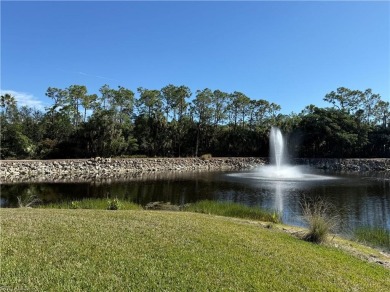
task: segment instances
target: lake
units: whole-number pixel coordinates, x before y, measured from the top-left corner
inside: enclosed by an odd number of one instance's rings
[[[253,172],[188,172],[154,173],[150,174],[142,173],[134,175],[125,180],[100,182],[96,181],[77,183],[64,183],[58,182],[1,184],[1,207],[12,207],[17,206],[17,196],[28,197],[31,193],[39,196],[43,204],[48,203],[77,200],[88,197],[99,198],[117,198],[134,202],[143,205],[153,201],[162,201],[180,205],[206,199],[211,200],[236,202],[278,211],[282,214],[284,223],[299,226],[304,226],[301,216],[301,203],[303,199],[322,198],[333,204],[336,208],[342,224],[342,233],[347,233],[356,227],[365,225],[386,227],[390,231],[390,179],[381,173],[343,173],[317,172],[320,176],[325,176],[330,179],[298,180],[275,180],[259,179],[253,176]]]

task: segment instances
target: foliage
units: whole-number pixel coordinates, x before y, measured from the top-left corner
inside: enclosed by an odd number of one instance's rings
[[[313,200],[305,199],[301,202],[303,218],[308,225],[309,229],[303,238],[308,241],[316,243],[321,243],[326,241],[329,234],[332,232],[336,231],[339,225],[337,213],[336,215],[334,206],[330,203],[320,198],[317,198]]]
[[[301,131],[301,141],[306,147],[301,147],[301,156],[306,157],[316,157],[320,156],[327,157],[349,157],[359,155],[362,151],[363,147],[368,144],[368,128],[360,126],[355,120],[354,117],[342,111],[339,111],[335,109],[323,109],[315,107],[310,112],[301,119],[299,126],[299,131]]]
[[[101,210],[86,210],[1,209],[1,285],[12,290],[43,291],[248,291],[302,291],[302,287],[309,291],[390,291],[389,271],[379,265],[371,264],[338,249],[325,246],[308,244],[276,229],[259,228],[259,224],[248,224],[248,221],[183,212],[131,211],[112,212]]]
[[[122,209],[122,203],[116,198],[112,199],[109,199],[107,202],[107,210],[118,210]]]
[[[65,89],[49,87],[46,94],[54,103],[42,112],[24,106],[19,108],[13,95],[5,94],[1,96],[0,116],[1,120],[1,158],[52,158],[82,158],[94,156],[104,157],[138,155],[169,157],[196,156],[202,153],[212,153],[218,156],[268,156],[268,137],[271,126],[279,126],[290,139],[288,145],[290,154],[303,157],[390,157],[389,109],[390,103],[384,101],[370,89],[363,91],[341,87],[325,95],[324,100],[332,104],[331,108],[319,108],[314,105],[309,105],[299,114],[281,115],[281,106],[263,99],[253,99],[238,91],[230,93],[207,88],[196,91],[191,101],[192,93],[188,87],[170,84],[160,89],[150,89],[138,87],[136,97],[132,90],[119,86],[116,90],[104,84],[99,90],[99,94],[90,94],[85,85],[71,85]]]
[[[80,205],[78,201],[71,201],[70,206],[71,209],[80,209]]]
[[[202,213],[224,216],[251,219],[276,223],[280,223],[281,219],[280,215],[276,212],[274,212],[263,210],[257,207],[251,207],[241,204],[229,202],[220,202],[205,200],[191,204],[184,209],[186,211]]]
[[[382,227],[376,227],[364,226],[357,228],[354,232],[354,239],[365,244],[374,245],[372,246],[384,248],[388,251],[390,251],[390,231]]]
[[[114,121],[115,117],[113,110],[102,110],[94,113],[88,121],[88,122],[83,125],[83,132],[85,140],[87,144],[86,147],[88,151],[88,156],[102,156],[100,157],[117,156],[126,153],[130,153],[139,148],[130,136],[126,138],[123,133],[124,127]]]

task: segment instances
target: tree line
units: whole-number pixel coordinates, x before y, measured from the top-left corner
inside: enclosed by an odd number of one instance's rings
[[[122,157],[137,155],[172,157],[198,156],[207,153],[217,156],[268,156],[268,137],[271,126],[279,126],[288,138],[288,148],[291,155],[298,157],[390,157],[389,102],[382,100],[380,95],[373,93],[371,89],[363,91],[341,87],[325,95],[324,99],[331,105],[325,108],[309,105],[298,114],[285,115],[280,113],[280,105],[261,99],[253,99],[238,91],[231,93],[206,88],[192,93],[188,87],[170,84],[160,89],[148,89],[139,87],[136,94],[131,90],[123,87],[111,88],[107,84],[101,87],[98,94],[90,94],[85,85],[72,85],[64,89],[51,87],[47,89],[46,94],[52,101],[52,105],[41,111],[25,106],[19,107],[14,96],[7,94],[1,95],[1,158],[34,158],[46,159],[53,158]]]

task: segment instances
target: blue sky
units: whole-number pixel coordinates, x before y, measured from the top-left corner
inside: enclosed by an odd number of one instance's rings
[[[26,104],[42,108],[52,102],[44,96],[48,87],[65,88],[73,84],[87,85],[89,93],[97,93],[102,85],[107,84],[115,89],[119,84],[136,92],[137,88],[160,89],[169,84],[189,86],[194,95],[197,89],[211,88],[228,92],[239,91],[254,99],[264,99],[281,105],[283,113],[300,112],[306,105],[329,106],[322,101],[325,94],[342,86],[362,90],[369,88],[381,95],[383,100],[390,101],[390,2],[313,2],[219,2],[52,2],[21,2],[1,1],[1,92],[12,91],[21,105]]]

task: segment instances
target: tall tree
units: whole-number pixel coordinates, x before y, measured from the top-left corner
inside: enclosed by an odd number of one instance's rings
[[[80,109],[79,108],[82,103],[82,101],[86,98],[87,90],[86,86],[82,85],[72,85],[67,89],[68,91],[68,103],[72,117],[72,119],[73,123],[76,128],[79,126],[81,119]]]
[[[54,111],[59,107],[63,106],[67,101],[68,91],[66,90],[61,89],[53,87],[49,87],[46,92],[45,95],[53,100],[53,106],[49,108],[49,111],[53,112]]]
[[[119,124],[114,122],[112,115],[115,113],[111,110],[102,110],[94,113],[89,120],[85,125],[83,132],[86,140],[88,142],[87,147],[87,151],[93,155],[106,157],[122,155],[128,148],[129,144],[126,140],[124,136],[121,128]]]
[[[20,112],[17,106],[17,102],[14,96],[10,94],[5,94],[1,96],[0,109],[1,107],[0,122],[1,127],[0,136],[0,158],[29,158],[33,156],[35,152],[35,146],[31,139],[23,133],[23,127],[22,123],[24,116],[21,117]]]
[[[186,101],[186,99],[190,98],[192,94],[190,89],[186,86],[183,85],[178,87],[175,93],[176,103],[177,103],[178,115],[178,120],[180,121],[183,117],[186,111],[188,104]]]
[[[386,102],[381,100],[377,102],[374,109],[375,117],[375,121],[380,122],[382,123],[382,127],[385,128],[390,127],[388,126],[390,123],[389,119],[390,111],[390,102]]]
[[[364,116],[364,118],[367,123],[371,123],[374,122],[375,118],[375,114],[374,114],[377,103],[381,100],[379,94],[373,94],[371,89],[366,89],[362,95],[362,100],[361,98],[362,104],[362,108]]]
[[[15,97],[10,94],[6,93],[7,94],[1,95],[0,103],[1,113],[5,120],[6,119],[8,122],[12,123],[17,121],[18,117],[18,112],[17,103]]]
[[[244,94],[240,92],[234,91],[230,96],[231,101],[229,107],[232,113],[232,116],[234,121],[234,125],[237,126],[238,122],[238,121],[241,117],[241,121],[243,127],[245,123],[245,118],[248,111],[249,106],[250,102],[250,98],[248,97]]]
[[[139,109],[139,113],[142,114],[147,114],[148,118],[152,118],[161,114],[162,112],[162,104],[160,92],[159,90],[151,90],[140,87],[136,90],[139,92],[140,96],[137,103]]]
[[[197,97],[193,100],[194,108],[194,113],[198,120],[197,127],[197,137],[196,141],[195,156],[198,156],[199,144],[200,139],[204,132],[207,125],[210,124],[213,114],[212,102],[213,98],[213,92],[207,88],[202,91],[198,90],[196,96]]]
[[[226,119],[226,115],[228,98],[228,93],[220,91],[221,90],[215,90],[213,93],[212,97],[212,101],[214,109],[214,126],[216,126],[221,123]]]
[[[109,87],[109,85],[105,84],[99,90],[100,94],[101,92],[100,102],[101,106],[99,106],[103,109],[108,109],[110,106],[114,98],[114,90]]]
[[[169,84],[161,89],[161,96],[164,103],[164,111],[166,115],[166,119],[169,120],[169,114],[172,113],[172,119],[176,119],[177,103],[178,99],[177,101],[176,95],[177,87],[171,84]]]
[[[81,104],[84,108],[84,116],[83,121],[86,122],[87,112],[87,111],[92,109],[95,107],[96,103],[97,99],[98,101],[98,96],[95,94],[87,95],[86,93],[83,98],[81,102]]]
[[[340,87],[335,91],[337,92],[333,91],[325,95],[324,100],[325,101],[332,103],[334,107],[340,110],[345,111],[349,113],[353,113],[358,109],[359,105],[360,104],[363,97],[363,93],[361,91],[357,90],[352,90],[344,87]]]
[[[113,98],[111,106],[119,123],[122,124],[125,122],[130,122],[133,113],[134,105],[134,92],[130,90],[120,86],[119,85],[118,90],[113,90]]]

